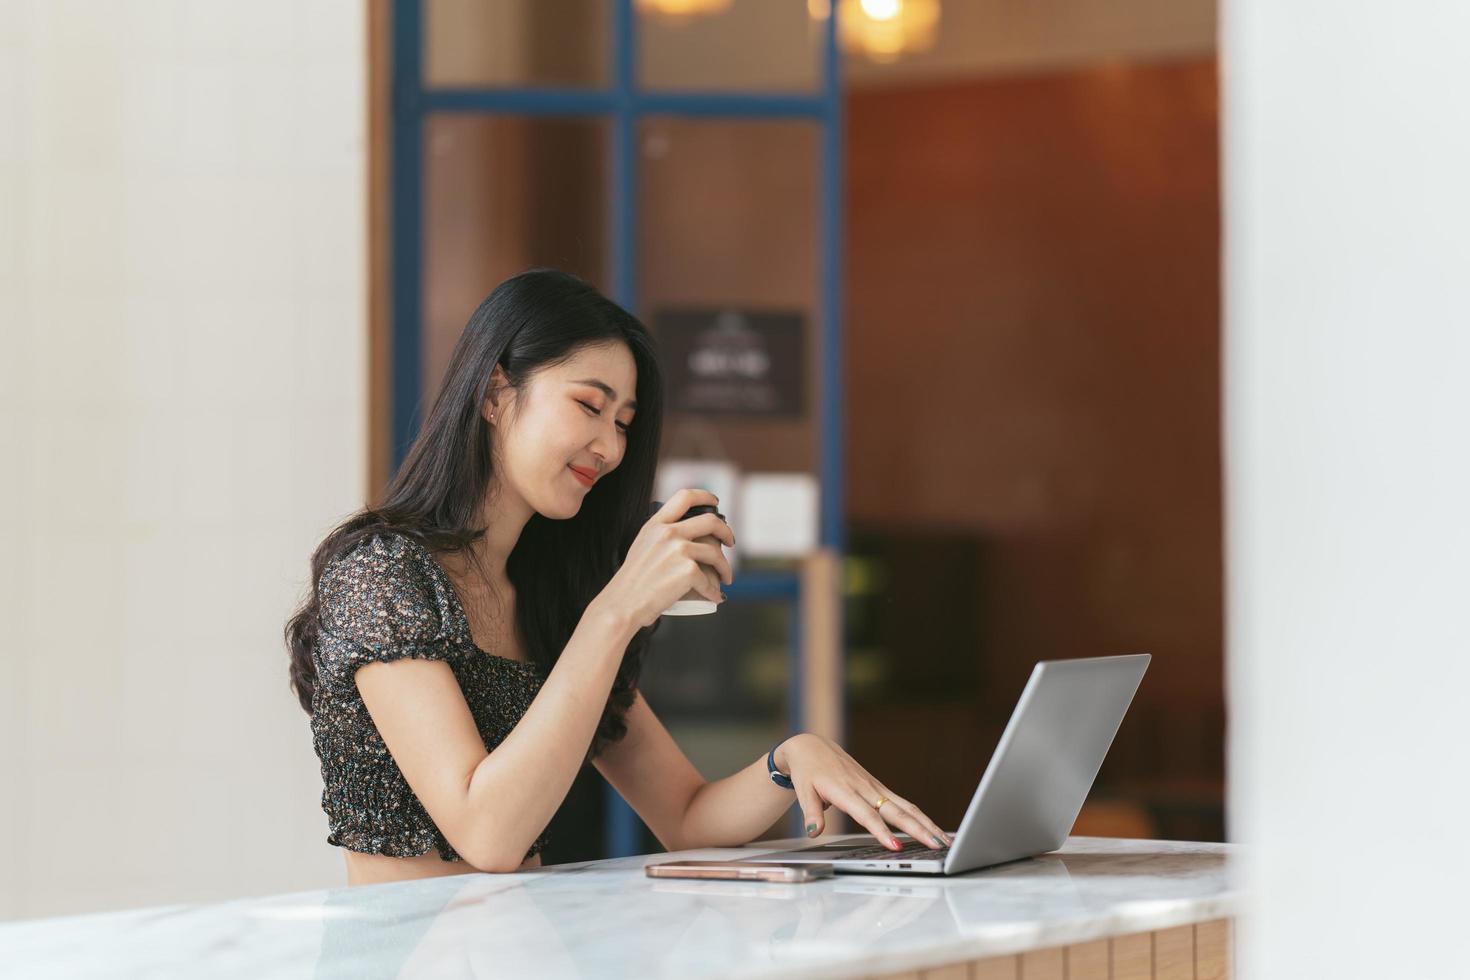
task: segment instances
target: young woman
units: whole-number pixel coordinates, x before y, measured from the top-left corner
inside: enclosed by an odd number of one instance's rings
[[[727,778],[705,782],[636,689],[642,657],[663,610],[691,589],[719,602],[732,573],[721,546],[694,540],[710,534],[733,547],[735,534],[714,513],[680,520],[693,505],[717,503],[706,490],[682,489],[649,518],[664,404],[653,339],[635,318],[573,275],[537,268],[506,280],[475,310],[452,354],[440,392],[383,501],[350,517],[327,536],[312,556],[312,590],[286,627],[292,688],[308,714],[323,777],[329,843],[343,848],[350,884],[539,866],[545,830],[584,762],[591,761],[669,850],[742,845],[770,826],[793,802],[793,791],[774,784],[764,756]],[[935,847],[949,842],[937,826],[826,738],[802,732],[779,743],[773,761],[792,781],[811,836],[822,832],[825,808],[835,804],[895,850],[890,824]]]

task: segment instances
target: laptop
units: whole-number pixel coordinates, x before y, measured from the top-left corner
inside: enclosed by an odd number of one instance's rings
[[[832,863],[834,873],[951,875],[1030,857],[1061,848],[1071,830],[1152,656],[1145,654],[1037,662],[989,762],[950,846],[937,849],[896,832],[903,849],[891,851],[870,834],[743,859],[747,863]]]

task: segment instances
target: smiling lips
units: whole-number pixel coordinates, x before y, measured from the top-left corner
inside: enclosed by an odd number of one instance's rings
[[[569,465],[569,469],[573,472],[574,476],[586,487],[591,487],[595,482],[598,476],[596,472]]]

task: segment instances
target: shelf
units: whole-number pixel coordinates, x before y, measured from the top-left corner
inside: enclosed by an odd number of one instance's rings
[[[736,571],[734,584],[722,587],[729,601],[770,601],[777,600],[796,601],[800,595],[800,575],[794,570],[758,570]]]

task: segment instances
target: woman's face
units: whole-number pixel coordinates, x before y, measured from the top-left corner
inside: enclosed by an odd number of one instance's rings
[[[519,495],[537,512],[552,520],[574,517],[592,486],[574,471],[579,469],[594,480],[604,478],[622,461],[628,439],[622,428],[635,422],[636,365],[629,349],[620,341],[582,349],[566,363],[539,371],[522,391],[496,390],[504,375],[497,366],[493,394],[482,406],[482,414],[491,425],[495,467],[503,490]]]

